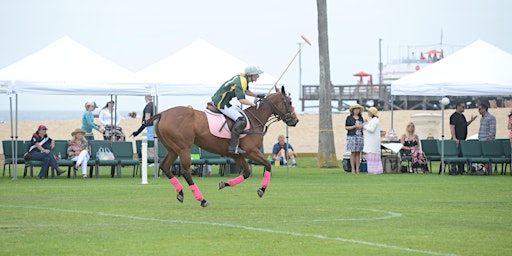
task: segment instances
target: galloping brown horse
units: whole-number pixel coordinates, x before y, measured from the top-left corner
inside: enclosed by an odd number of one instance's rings
[[[167,154],[160,166],[161,170],[165,173],[178,194],[177,199],[182,203],[184,199],[183,188],[180,182],[171,172],[172,165],[179,155],[181,162],[181,172],[191,189],[196,199],[201,202],[201,206],[205,207],[209,205],[192,179],[191,168],[191,149],[193,144],[213,153],[232,157],[238,166],[243,170],[243,174],[234,179],[219,183],[219,189],[229,186],[235,186],[251,176],[251,169],[245,158],[247,158],[264,165],[265,169],[262,187],[257,190],[258,195],[262,197],[270,181],[271,171],[271,165],[260,151],[262,145],[267,123],[272,116],[277,120],[282,120],[289,126],[295,126],[298,121],[290,98],[282,87],[280,93],[276,88],[276,92],[260,100],[258,107],[248,107],[245,111],[251,125],[251,130],[246,131],[247,136],[240,140],[240,147],[247,152],[242,155],[232,155],[228,154],[229,139],[215,137],[209,132],[207,118],[205,113],[188,107],[174,107],[152,117],[147,123],[153,122],[157,136],[167,150]]]

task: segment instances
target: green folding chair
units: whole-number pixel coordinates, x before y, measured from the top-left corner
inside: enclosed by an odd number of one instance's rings
[[[2,144],[4,155],[3,177],[4,176],[5,176],[6,165],[8,165],[8,173],[10,178],[11,176],[11,165],[13,165],[15,161],[15,159],[17,164],[25,164],[24,153],[27,151],[25,146],[25,142],[20,140],[14,142],[14,145],[18,151],[13,154],[13,141],[11,140],[4,140],[3,139]]]
[[[423,152],[424,152],[428,162],[429,162],[429,170],[432,171],[432,161],[441,161],[441,156],[440,151],[438,147],[438,144],[439,140],[435,139],[422,139],[421,142],[421,147]],[[439,173],[441,172],[441,164],[440,166]]]
[[[506,174],[506,169],[508,164],[509,166],[511,163],[511,151],[512,144],[509,139],[505,140],[501,140],[503,148],[504,155],[509,158],[507,163],[505,163],[504,171],[504,174]],[[512,165],[511,167],[511,176],[512,174]]]
[[[456,164],[458,163],[467,164],[468,161],[466,157],[459,157],[459,151],[456,142],[453,140],[444,140],[444,165],[451,164]],[[438,146],[438,151],[441,152],[442,146],[443,141],[439,141],[437,142]],[[441,173],[441,168],[440,171]]]
[[[461,148],[463,156],[467,159],[468,165],[468,169],[470,169],[473,163],[480,163],[489,164],[490,162],[490,158],[483,155],[482,150],[482,145],[480,141],[474,140],[470,140],[466,141],[462,141],[458,142],[461,143]],[[488,173],[490,174],[490,169]]]
[[[502,169],[501,172],[502,176],[504,174],[504,170],[505,164],[510,163],[510,158],[505,155],[503,144],[501,141],[493,140],[489,141],[481,141],[481,145],[483,154],[483,156],[489,158],[491,164],[494,164],[494,173],[497,174],[497,164],[501,164]],[[492,170],[492,165],[491,168]]]
[[[125,166],[133,166],[133,170],[135,173],[135,168],[140,164],[139,160],[134,158],[133,144],[129,141],[124,141],[120,142],[113,142],[112,145],[114,155],[116,160],[118,161],[117,172],[119,178],[122,177],[122,167]]]

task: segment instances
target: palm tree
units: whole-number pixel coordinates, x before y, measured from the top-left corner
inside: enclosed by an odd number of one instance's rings
[[[336,155],[332,122],[331,95],[330,64],[329,57],[328,40],[327,9],[326,0],[317,0],[318,24],[319,59],[320,73],[319,104],[319,135],[318,158],[318,166],[322,168],[338,167],[338,163]]]

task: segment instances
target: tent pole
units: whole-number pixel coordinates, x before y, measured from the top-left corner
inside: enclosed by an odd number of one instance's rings
[[[10,139],[11,137],[11,155],[13,156],[17,156],[17,152],[15,146],[17,143],[14,142],[14,138],[13,133],[14,129],[13,124],[13,117],[12,100],[12,96],[9,96],[10,106],[10,124],[11,128],[10,130],[11,134]],[[17,173],[16,171],[17,165],[16,167],[17,161],[17,157],[14,157],[13,160],[14,160],[13,164],[14,168],[14,175],[13,180],[16,180]]]
[[[17,180],[17,153],[19,149],[17,148],[18,134],[18,96],[19,95],[15,94],[15,140],[14,138],[15,144],[15,151],[16,155],[12,155],[16,157],[14,157],[14,167],[13,176],[13,180]]]
[[[441,175],[444,175],[444,141],[445,137],[444,130],[444,113],[445,105],[443,104],[441,104],[442,112],[442,135],[441,152]]]
[[[158,144],[158,139],[155,133],[154,136],[154,168],[155,166],[154,172],[154,176],[155,178],[159,178],[159,160],[158,151],[159,153]],[[158,97],[155,93],[153,104],[153,113],[156,114],[158,109],[157,108],[158,101]],[[172,170],[172,165],[171,168]]]
[[[288,134],[288,125],[286,125],[286,142],[285,153],[285,157],[287,161],[286,167],[287,171],[287,176],[289,176],[289,171],[288,156],[287,152],[288,153],[289,142],[288,137],[289,139]]]

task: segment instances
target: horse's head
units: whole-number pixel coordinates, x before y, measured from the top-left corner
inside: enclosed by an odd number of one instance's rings
[[[278,119],[282,120],[289,126],[295,126],[299,121],[295,113],[294,108],[292,105],[291,99],[286,93],[283,85],[280,92],[276,87],[276,93],[270,95],[264,100],[272,107],[272,113],[278,117]]]

